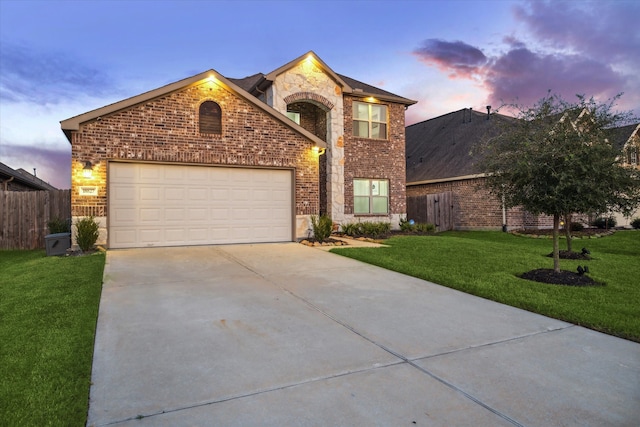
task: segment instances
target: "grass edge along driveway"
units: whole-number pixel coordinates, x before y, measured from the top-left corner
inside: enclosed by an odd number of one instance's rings
[[[3,380],[0,385],[0,425],[52,425],[85,426],[87,414],[94,340],[105,260],[105,253],[99,253],[78,257],[46,257],[44,251],[21,251],[1,250],[0,255],[0,361]]]
[[[335,253],[488,299],[634,341],[640,342],[640,286],[638,282],[640,275],[640,230],[619,231],[612,235],[595,239],[576,239],[573,243],[574,251],[586,246],[591,252],[592,261],[561,260],[561,269],[575,272],[578,265],[589,265],[590,277],[606,286],[588,287],[576,287],[546,284],[520,279],[517,275],[538,268],[553,268],[552,259],[546,256],[552,251],[552,241],[548,239],[536,239],[499,232],[483,231],[447,232],[429,236],[395,236],[383,242],[390,247],[374,248],[343,248],[330,250]]]

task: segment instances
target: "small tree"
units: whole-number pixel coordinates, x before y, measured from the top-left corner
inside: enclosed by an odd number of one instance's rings
[[[507,207],[520,206],[533,214],[546,214],[553,217],[553,248],[554,270],[559,272],[559,227],[561,217],[569,221],[571,213],[582,213],[614,211],[627,212],[640,202],[640,178],[637,170],[622,166],[620,154],[608,139],[610,130],[630,119],[630,113],[613,113],[612,109],[619,96],[605,105],[579,95],[577,103],[568,103],[557,96],[549,94],[532,107],[510,106],[519,111],[518,118],[496,136],[483,142],[480,165],[487,175],[487,184],[492,192],[504,200]]]

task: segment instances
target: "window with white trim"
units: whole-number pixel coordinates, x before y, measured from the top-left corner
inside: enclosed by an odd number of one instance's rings
[[[353,102],[353,135],[357,137],[376,139],[387,139],[388,115],[386,105],[358,102]]]
[[[354,179],[353,185],[354,191],[354,214],[388,214],[389,210],[389,181],[377,179]]]

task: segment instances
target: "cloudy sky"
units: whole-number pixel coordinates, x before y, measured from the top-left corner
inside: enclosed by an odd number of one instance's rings
[[[407,111],[407,125],[467,107],[484,111],[487,104],[496,107],[504,103],[531,104],[551,91],[573,101],[578,93],[604,101],[619,93],[624,93],[617,107],[640,114],[640,2],[633,0],[586,0],[526,1],[521,0],[311,1],[248,1],[88,0],[60,1],[0,0],[0,161],[16,169],[37,170],[38,177],[60,188],[70,188],[70,146],[60,129],[60,121],[213,68],[225,76],[239,78],[259,72],[267,73],[312,49],[335,71],[419,102]]]

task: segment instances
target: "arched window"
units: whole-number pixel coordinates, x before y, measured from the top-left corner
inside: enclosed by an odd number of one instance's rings
[[[221,109],[219,105],[212,101],[204,101],[199,108],[199,132],[205,134],[222,134],[221,113]]]

